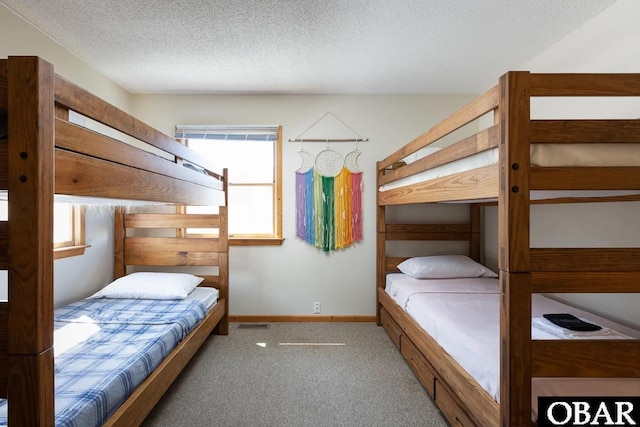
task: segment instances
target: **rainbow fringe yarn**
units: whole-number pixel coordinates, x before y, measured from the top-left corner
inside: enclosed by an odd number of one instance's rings
[[[336,177],[321,176],[313,168],[305,172],[296,172],[296,236],[325,251],[332,251],[345,248],[362,239],[362,172],[353,172],[344,166]]]

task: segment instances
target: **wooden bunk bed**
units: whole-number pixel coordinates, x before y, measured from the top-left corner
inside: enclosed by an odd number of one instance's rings
[[[535,166],[530,153],[534,144],[613,144],[610,149],[638,147],[640,140],[640,120],[531,120],[532,97],[619,97],[640,96],[640,74],[535,74],[521,71],[503,74],[497,85],[399,150],[377,163],[378,189],[391,184],[391,189],[377,192],[377,282],[378,324],[382,324],[452,425],[521,426],[532,424],[531,379],[542,377],[603,378],[640,378],[640,340],[531,340],[532,293],[640,293],[640,248],[532,248],[530,244],[530,206],[535,203],[572,203],[640,200],[640,167],[636,164],[596,166]],[[500,284],[500,404],[495,400],[403,310],[385,293],[385,276],[405,258],[387,256],[387,242],[398,240],[468,240],[470,257],[478,261],[481,257],[480,229],[482,206],[498,204],[498,258]],[[465,224],[388,224],[386,207],[394,205],[465,201],[470,205],[469,222]],[[394,183],[416,174],[491,149],[498,149],[497,163],[392,188]],[[411,163],[404,163],[403,159],[470,123],[487,118],[493,119],[488,127]]]
[[[38,57],[11,57],[0,61],[0,109],[8,119],[8,135],[0,140],[0,190],[7,191],[9,220],[0,224],[0,269],[8,270],[9,302],[0,302],[0,397],[9,400],[8,420],[11,426],[54,426],[53,289],[53,194],[110,199],[109,205],[118,204],[113,198],[179,205],[220,205],[217,215],[127,214],[120,207],[115,214],[115,278],[126,274],[126,265],[198,265],[217,266],[218,273],[206,276],[203,285],[219,288],[219,300],[203,321],[173,351],[108,421],[106,425],[139,425],[211,332],[228,334],[228,256],[226,197],[226,171],[212,172],[216,169],[184,146],[106,102],[55,74],[52,65]],[[219,237],[214,239],[158,238],[127,236],[127,228],[164,228],[208,227],[220,229]],[[136,144],[125,143],[69,122],[69,111],[73,111],[136,139]],[[204,173],[182,166],[183,161],[198,165]]]

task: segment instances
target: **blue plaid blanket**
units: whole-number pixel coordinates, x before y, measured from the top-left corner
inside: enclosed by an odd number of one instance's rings
[[[54,319],[54,365],[56,426],[82,427],[101,426],[186,335],[204,318],[206,311],[204,304],[198,301],[110,299],[86,299],[55,310]],[[0,426],[7,426],[7,400],[0,400]]]

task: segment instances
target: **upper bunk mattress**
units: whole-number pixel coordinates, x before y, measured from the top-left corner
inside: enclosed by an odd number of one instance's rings
[[[640,166],[640,144],[531,144],[531,166],[536,167],[572,167]],[[412,175],[386,184],[379,187],[379,191],[386,191],[439,178],[458,173],[486,166],[497,164],[499,160],[498,148],[494,148]],[[600,195],[612,195],[608,192],[591,192],[582,196],[596,197]],[[638,191],[629,191],[625,192],[617,191],[618,195],[636,194]],[[407,158],[407,160],[415,161],[415,158]],[[431,154],[434,151],[426,151]]]
[[[216,288],[196,288],[185,300],[119,299],[85,299],[54,310],[55,426],[101,426],[166,357],[205,317],[209,309],[215,305],[218,294]],[[0,426],[7,426],[7,400],[0,400]]]

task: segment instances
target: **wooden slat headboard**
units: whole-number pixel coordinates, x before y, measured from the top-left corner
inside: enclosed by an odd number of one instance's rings
[[[219,245],[218,242],[203,242],[199,245],[194,242],[186,242],[191,239],[175,238],[176,242],[170,242],[171,239],[148,237],[127,237],[125,240],[125,249],[124,262],[126,265],[163,266],[219,266],[218,250]]]
[[[126,273],[126,266],[219,266],[224,264],[221,255],[228,253],[228,241],[226,227],[226,207],[220,207],[220,214],[161,214],[137,213],[125,214],[121,208],[116,213],[115,276],[120,277]],[[194,237],[166,237],[126,236],[126,229],[171,229],[200,228],[215,228],[220,229],[219,237],[198,238]]]
[[[465,241],[470,239],[471,228],[470,224],[386,224],[386,240],[424,240],[447,241],[454,240]]]

